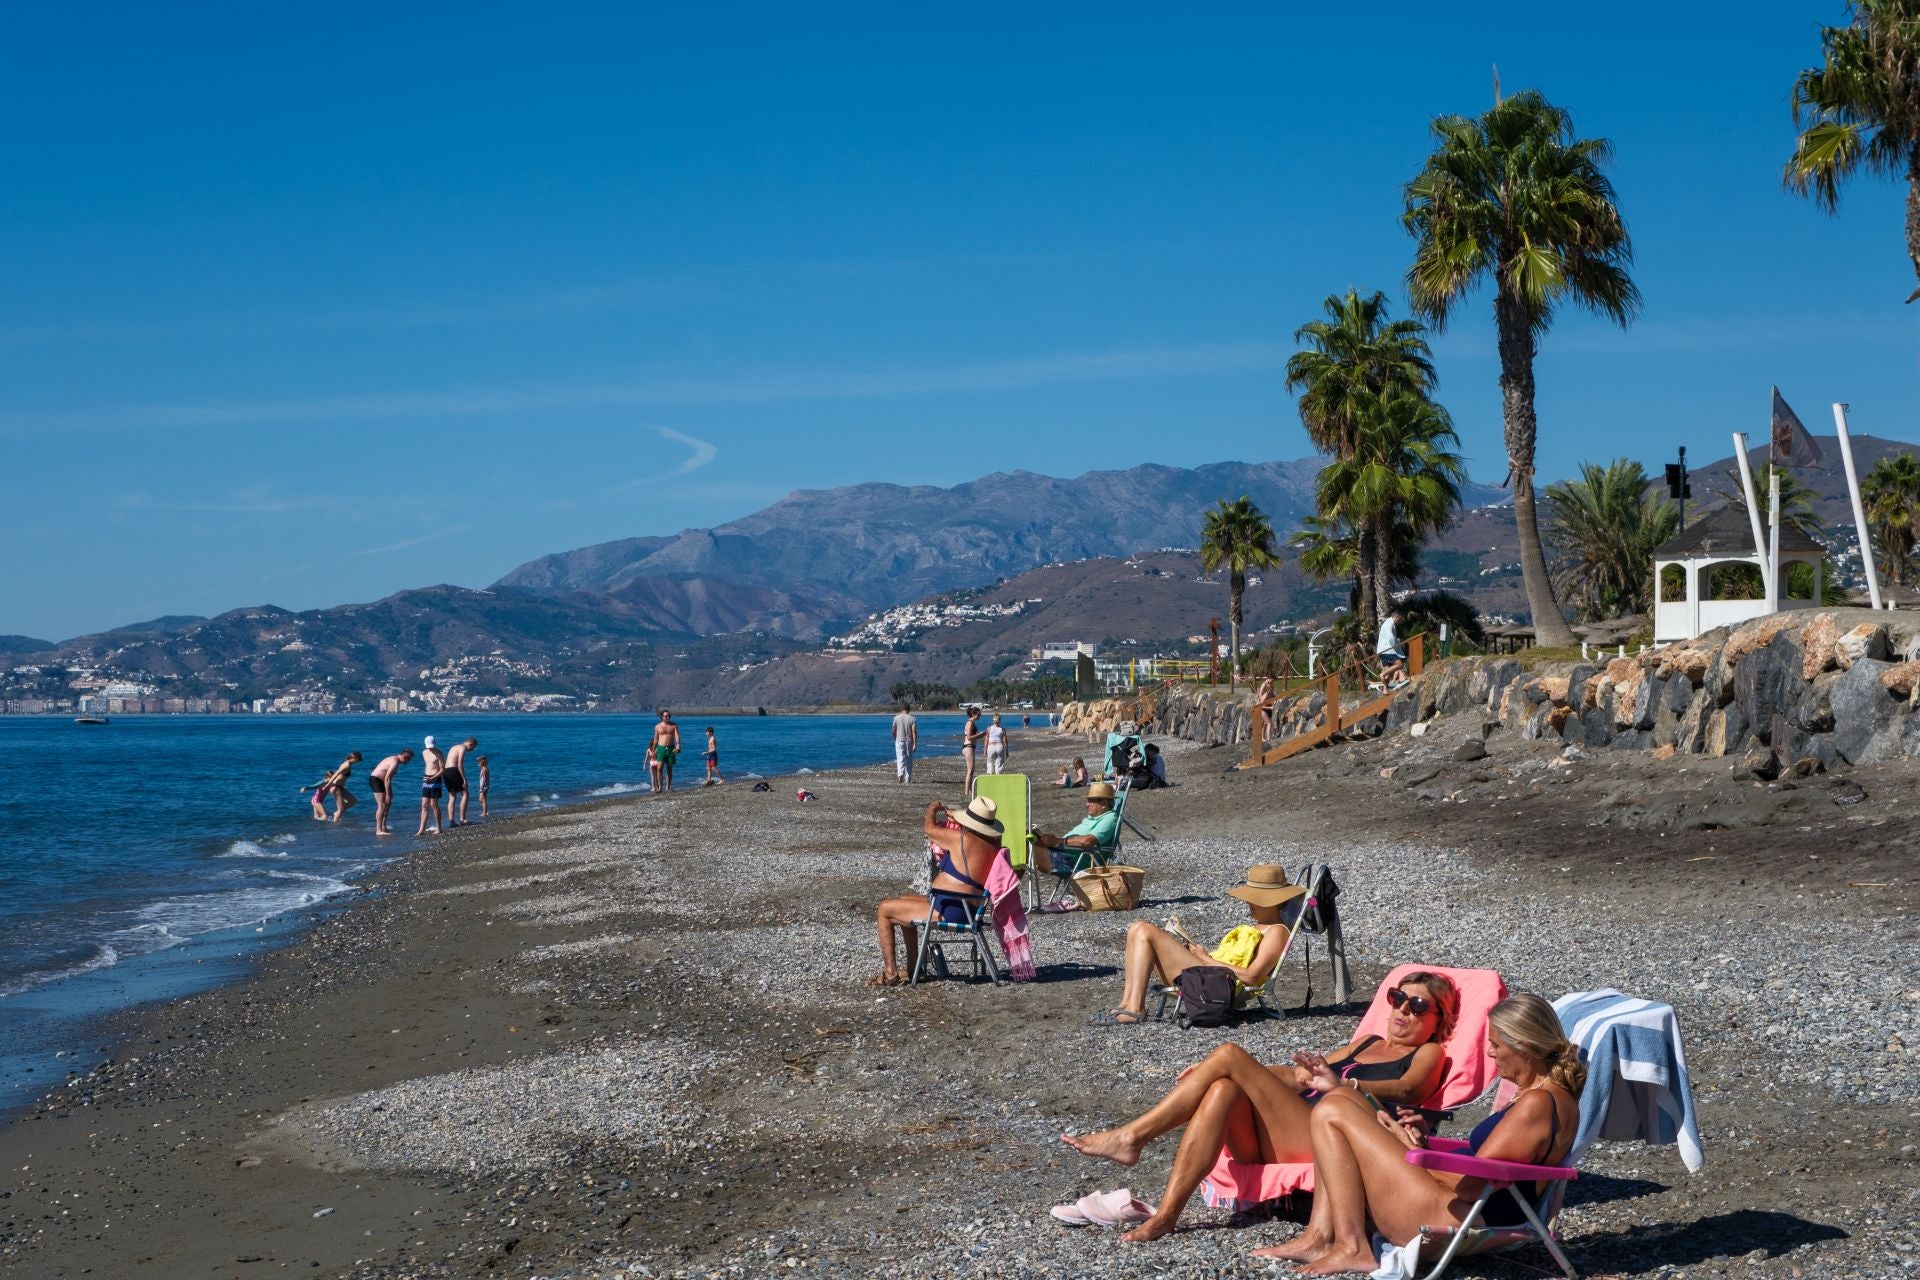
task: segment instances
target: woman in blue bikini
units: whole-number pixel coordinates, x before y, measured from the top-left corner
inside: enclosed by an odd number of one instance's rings
[[[1402,1109],[1392,1118],[1356,1095],[1337,1092],[1312,1109],[1312,1134],[1316,1184],[1314,1213],[1305,1231],[1287,1244],[1255,1253],[1303,1262],[1302,1274],[1368,1273],[1378,1265],[1370,1242],[1370,1228],[1396,1244],[1413,1239],[1423,1227],[1459,1226],[1485,1186],[1480,1179],[1430,1170],[1404,1162],[1407,1149],[1426,1145],[1425,1130],[1417,1114]],[[1489,1015],[1488,1045],[1500,1077],[1519,1088],[1512,1102],[1477,1125],[1469,1135],[1469,1153],[1486,1158],[1540,1166],[1559,1163],[1571,1148],[1578,1126],[1578,1100],[1587,1073],[1550,1004],[1538,995],[1521,992],[1497,1004]],[[1511,1191],[1490,1199],[1483,1218],[1487,1226],[1515,1226],[1526,1220]]]
[[[959,813],[951,813],[941,801],[930,802],[923,816],[923,830],[933,862],[929,896],[906,894],[881,901],[876,916],[879,947],[883,961],[883,971],[867,981],[872,986],[901,986],[916,963],[919,926],[932,907],[945,922],[966,923],[968,905],[984,896],[987,876],[1004,842],[995,802],[987,797],[976,797]],[[905,968],[896,963],[895,931],[905,939]]]

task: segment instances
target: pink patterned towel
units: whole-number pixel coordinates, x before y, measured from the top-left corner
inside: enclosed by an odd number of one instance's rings
[[[1012,868],[1008,851],[1003,848],[997,854],[986,881],[986,890],[991,900],[994,924],[1008,962],[1012,979],[1017,982],[1029,981],[1037,977],[1028,936],[1028,925],[1020,894],[1020,877]]]

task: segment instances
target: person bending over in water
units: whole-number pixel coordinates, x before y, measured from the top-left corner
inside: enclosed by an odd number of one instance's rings
[[[1123,1238],[1135,1242],[1155,1239],[1173,1230],[1190,1196],[1217,1160],[1223,1145],[1238,1160],[1251,1163],[1295,1163],[1317,1158],[1315,1116],[1330,1099],[1353,1099],[1364,1113],[1373,1109],[1359,1091],[1360,1087],[1384,1104],[1418,1105],[1433,1094],[1444,1068],[1444,1046],[1458,1016],[1458,995],[1451,981],[1441,974],[1418,972],[1406,976],[1388,996],[1392,1008],[1385,1037],[1359,1036],[1329,1056],[1297,1052],[1291,1065],[1264,1066],[1238,1045],[1226,1044],[1181,1074],[1173,1090],[1148,1111],[1119,1127],[1090,1135],[1062,1135],[1062,1141],[1083,1155],[1134,1166],[1144,1146],[1176,1128],[1185,1127],[1164,1196],[1156,1213]]]
[[[927,917],[930,905],[937,908],[943,921],[966,923],[967,903],[961,900],[980,897],[996,856],[1004,844],[1002,824],[997,819],[997,804],[988,797],[976,797],[960,812],[952,814],[940,800],[929,803],[923,817],[923,829],[934,864],[930,882],[930,896],[907,894],[885,899],[879,904],[876,918],[879,947],[883,963],[882,973],[868,980],[870,986],[895,986],[904,983],[916,964],[919,926]],[[897,963],[894,937],[896,930],[905,939],[905,967]]]
[[[369,786],[376,802],[376,835],[392,835],[388,824],[393,798],[393,789],[398,768],[415,758],[412,749],[404,749],[397,754],[383,758],[372,770],[369,779]]]
[[[312,804],[312,816],[317,821],[329,820],[323,802],[330,793],[334,798],[334,809],[330,821],[338,822],[342,814],[358,802],[345,785],[351,776],[354,764],[362,760],[362,754],[352,750],[344,761],[313,787]]]
[[[1307,1228],[1292,1241],[1254,1253],[1303,1263],[1302,1274],[1371,1272],[1378,1264],[1370,1242],[1373,1231],[1396,1244],[1409,1242],[1425,1227],[1459,1226],[1485,1186],[1482,1179],[1406,1164],[1406,1151],[1427,1144],[1424,1121],[1417,1113],[1398,1108],[1394,1114],[1377,1111],[1357,1095],[1341,1093],[1313,1109],[1310,1123],[1316,1182],[1313,1211]],[[1523,1164],[1552,1165],[1564,1160],[1576,1136],[1586,1070],[1550,1003],[1536,994],[1521,991],[1498,1003],[1489,1014],[1488,1047],[1500,1077],[1519,1088],[1511,1104],[1477,1124],[1468,1137],[1468,1154]],[[1490,1199],[1480,1225],[1495,1228],[1523,1225],[1527,1218],[1509,1189]],[[1537,1198],[1543,1188],[1534,1183],[1522,1193]]]
[[[662,709],[650,743],[648,761],[651,786],[654,793],[671,792],[673,769],[681,744],[678,726],[673,723],[671,710]]]
[[[466,754],[477,746],[477,739],[471,737],[454,745],[447,753],[442,776],[447,795],[447,827],[466,825],[468,787],[465,766]]]

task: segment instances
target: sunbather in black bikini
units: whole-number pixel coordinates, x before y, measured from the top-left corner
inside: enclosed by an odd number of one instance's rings
[[[1261,1163],[1305,1162],[1313,1157],[1312,1118],[1329,1094],[1355,1092],[1365,1082],[1367,1093],[1384,1104],[1416,1105],[1431,1095],[1444,1068],[1444,1046],[1458,1015],[1458,995],[1444,975],[1418,971],[1405,977],[1387,997],[1392,1007],[1385,1037],[1359,1037],[1329,1057],[1308,1053],[1296,1054],[1292,1065],[1264,1066],[1237,1045],[1224,1045],[1185,1073],[1160,1103],[1127,1124],[1091,1136],[1062,1135],[1062,1140],[1080,1153],[1132,1166],[1148,1143],[1178,1127],[1186,1126],[1164,1196],[1155,1214],[1123,1238],[1134,1242],[1155,1239],[1173,1230],[1189,1198],[1225,1146],[1237,1160]]]

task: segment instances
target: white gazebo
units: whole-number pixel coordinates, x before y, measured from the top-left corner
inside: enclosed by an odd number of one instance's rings
[[[1734,625],[1769,612],[1763,589],[1759,598],[1713,598],[1711,570],[1725,564],[1749,564],[1764,577],[1764,560],[1755,549],[1751,524],[1742,508],[1730,504],[1713,511],[1654,552],[1654,643],[1689,640],[1715,628]],[[1817,608],[1822,592],[1823,548],[1809,536],[1783,521],[1779,536],[1781,610]],[[1786,566],[1797,563],[1813,565],[1812,598],[1787,598]],[[1685,576],[1685,598],[1670,598],[1664,591],[1663,577],[1670,567],[1678,567]]]

